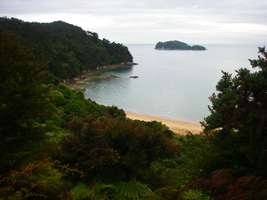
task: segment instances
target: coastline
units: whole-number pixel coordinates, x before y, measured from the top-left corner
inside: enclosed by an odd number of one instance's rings
[[[66,80],[62,83],[64,84],[71,88],[71,89],[80,90],[82,91],[85,90],[85,87],[88,82],[94,80],[107,80],[116,78],[120,78],[119,77],[112,75],[105,75],[104,72],[110,71],[118,69],[129,68],[134,66],[138,64],[133,62],[128,62],[126,63],[114,64],[110,65],[106,65],[98,67],[94,70],[86,71],[83,72],[79,75],[71,79],[67,80]]]
[[[156,121],[160,122],[165,125],[177,135],[200,134],[202,133],[202,128],[199,122],[194,122],[178,119],[173,119],[165,117],[138,113],[127,111],[125,111],[126,115],[129,119],[145,121]],[[96,70],[86,71],[80,74],[80,75],[68,80],[67,80],[62,83],[72,89],[77,90],[84,92],[85,88],[89,81],[96,80],[107,80],[111,79],[120,78],[118,77],[113,75],[109,75],[105,74],[105,72],[123,68],[128,68],[133,66],[137,64],[135,63],[122,63],[120,64],[108,65],[100,67],[99,66]]]
[[[147,121],[158,121],[164,124],[170,128],[175,134],[180,135],[197,134],[201,134],[202,132],[202,128],[200,124],[200,123],[173,119],[168,118],[159,116],[154,116],[145,114],[141,114],[133,112],[125,111],[126,113],[126,115],[129,119]]]

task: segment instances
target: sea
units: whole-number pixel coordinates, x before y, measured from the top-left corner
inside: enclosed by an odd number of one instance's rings
[[[216,91],[216,85],[222,75],[222,70],[234,74],[237,69],[246,67],[251,69],[249,59],[257,58],[258,45],[233,44],[221,45],[217,44],[203,45],[208,49],[205,51],[159,50],[155,50],[153,44],[131,44],[127,46],[133,56],[134,62],[139,64],[129,68],[120,69],[104,72],[108,75],[112,75],[117,78],[89,81],[86,85],[85,96],[95,101],[100,104],[116,106],[125,110],[142,114],[153,115],[169,118],[196,122],[201,121],[209,115],[208,105],[210,105],[209,97]],[[129,78],[132,76],[138,76],[138,78]]]

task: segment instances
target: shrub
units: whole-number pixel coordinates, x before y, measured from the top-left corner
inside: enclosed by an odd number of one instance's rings
[[[145,173],[153,161],[169,158],[173,158],[177,156],[178,150],[178,145],[173,141],[172,136],[168,129],[153,128],[153,126],[144,122],[134,121],[126,119],[124,120],[107,117],[98,118],[90,117],[83,120],[71,125],[74,135],[67,138],[63,143],[62,148],[62,152],[60,156],[62,163],[75,167],[84,172],[89,176],[107,178],[128,180],[131,178],[137,177],[143,179],[147,178]],[[113,177],[116,172],[117,176]]]
[[[19,171],[11,171],[9,175],[1,178],[1,183],[0,188],[1,192],[0,194],[0,198],[9,199],[24,199],[52,199],[50,200],[57,199],[63,199],[65,191],[68,187],[68,185],[63,179],[63,174],[56,169],[54,163],[48,160],[41,160],[43,161],[38,161],[30,163],[23,168]]]
[[[206,194],[199,190],[190,190],[183,192],[182,196],[182,200],[210,200],[211,198]]]
[[[121,182],[110,184],[96,183],[95,185],[89,186],[84,185],[86,184],[81,183],[76,186],[72,189],[73,197],[74,200],[88,200],[86,199],[95,200],[100,200],[98,199],[107,200],[115,200],[113,199],[120,200],[154,200],[158,197],[152,192],[150,188],[143,184],[139,182],[133,181],[129,181],[131,182]]]

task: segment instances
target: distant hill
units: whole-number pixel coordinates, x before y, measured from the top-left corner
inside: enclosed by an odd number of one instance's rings
[[[44,57],[48,62],[49,70],[53,76],[54,76],[58,79],[64,79],[73,77],[85,70],[93,70],[100,66],[114,64],[119,64],[125,62],[132,62],[133,59],[127,47],[121,44],[110,42],[105,39],[102,40],[98,38],[98,34],[90,31],[85,31],[80,27],[69,24],[62,21],[58,21],[50,23],[33,23],[25,22],[21,20],[13,18],[0,18],[0,32],[7,32],[10,34],[14,34],[18,37],[25,43],[32,48],[35,53]]]
[[[196,45],[191,46],[186,43],[179,41],[173,40],[175,41],[158,42],[155,47],[155,49],[162,50],[206,50],[206,48],[204,46]]]

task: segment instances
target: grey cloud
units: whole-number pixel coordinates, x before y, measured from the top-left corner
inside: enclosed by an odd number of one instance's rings
[[[176,35],[182,38],[196,38],[205,42],[212,38],[220,40],[224,39],[233,41],[242,40],[247,41],[249,37],[254,41],[263,41],[267,32],[267,1],[243,0],[223,0],[219,1],[209,0],[120,0],[48,0],[44,1],[34,0],[0,0],[0,13],[4,16],[12,16],[32,21],[51,21],[60,19],[81,26],[86,29],[96,31],[111,39],[118,40],[121,38],[127,42],[139,40],[140,42],[147,41],[156,41],[163,37],[170,38]],[[134,35],[140,35],[140,38],[133,38]],[[239,37],[240,33],[247,34]],[[138,34],[133,34],[133,32],[139,32]],[[149,37],[153,32],[153,36]]]

